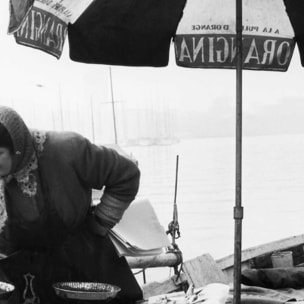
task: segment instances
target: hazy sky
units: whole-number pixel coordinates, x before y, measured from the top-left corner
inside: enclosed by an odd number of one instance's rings
[[[0,1],[0,70],[1,88],[0,97],[2,103],[14,106],[39,127],[49,128],[52,123],[57,129],[61,123],[59,115],[56,109],[61,106],[65,109],[66,117],[65,128],[80,128],[79,124],[75,126],[75,116],[83,125],[88,125],[90,120],[89,113],[82,113],[83,107],[101,102],[107,102],[111,100],[109,77],[109,68],[104,65],[89,65],[72,62],[68,57],[68,41],[66,41],[63,57],[59,60],[52,56],[31,48],[17,45],[13,36],[7,35],[7,29],[9,13],[8,6],[8,0]],[[235,70],[208,70],[176,67],[173,50],[171,50],[171,57],[169,66],[164,68],[142,68],[112,67],[113,81],[115,99],[124,103],[122,107],[171,108],[186,110],[205,111],[216,111],[219,115],[224,114],[228,107],[234,107],[235,101]],[[243,78],[243,110],[245,114],[252,115],[259,113],[266,106],[280,104],[282,100],[287,101],[286,108],[293,106],[297,107],[304,98],[303,84],[304,70],[300,65],[298,50],[296,49],[289,69],[286,73],[278,72],[244,71]],[[45,117],[50,111],[54,114],[46,119],[39,120],[40,117]],[[35,114],[32,109],[33,102],[35,106]]]

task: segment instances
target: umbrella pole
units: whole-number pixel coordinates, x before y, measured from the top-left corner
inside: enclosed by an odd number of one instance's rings
[[[236,0],[236,35],[237,51],[236,55],[237,60],[236,67],[236,173],[234,217],[235,223],[234,256],[234,291],[233,304],[239,304],[241,301],[241,272],[242,230],[243,209],[242,204],[242,63],[243,59],[242,36],[242,0]]]

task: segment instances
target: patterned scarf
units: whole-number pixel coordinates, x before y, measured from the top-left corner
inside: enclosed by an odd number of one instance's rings
[[[36,131],[32,131],[32,135],[35,147],[37,152],[34,152],[26,166],[17,172],[0,179],[0,231],[1,231],[7,219],[7,215],[5,199],[5,185],[10,182],[14,178],[15,178],[24,195],[31,197],[35,196],[37,192],[37,181],[34,172],[38,167],[38,158],[43,151],[44,147],[44,144],[46,140],[46,132],[38,131],[34,130]]]

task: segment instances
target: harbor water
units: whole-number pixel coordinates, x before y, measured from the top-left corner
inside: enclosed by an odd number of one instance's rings
[[[234,230],[233,209],[235,202],[235,137],[212,137],[196,139],[185,139],[171,145],[152,145],[123,147],[126,151],[130,153],[138,160],[141,171],[141,184],[138,196],[148,198],[155,209],[161,223],[166,229],[173,216],[173,209],[175,182],[176,156],[179,155],[178,184],[176,201],[178,208],[178,218],[181,235],[177,242],[184,255],[185,260],[190,259],[205,253],[210,253],[215,259],[233,253],[234,247]],[[304,229],[303,221],[304,211],[304,135],[300,134],[286,135],[256,136],[243,137],[242,194],[242,202],[244,209],[242,249],[268,242],[303,233]]]

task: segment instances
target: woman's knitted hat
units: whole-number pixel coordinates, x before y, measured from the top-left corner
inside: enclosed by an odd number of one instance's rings
[[[4,106],[0,106],[0,124],[2,124],[8,132],[12,141],[13,145],[13,151],[14,153],[11,174],[17,172],[26,166],[34,152],[32,137],[28,128],[22,119],[17,112],[10,108]],[[0,146],[1,144],[1,138],[0,140]]]

